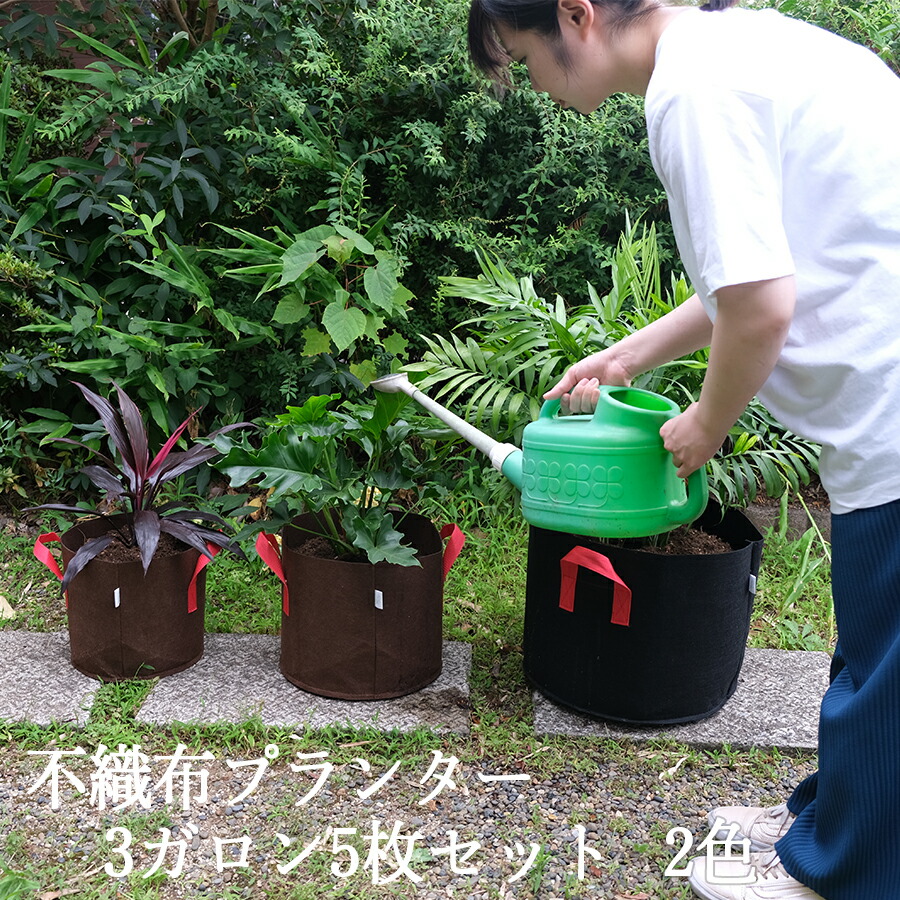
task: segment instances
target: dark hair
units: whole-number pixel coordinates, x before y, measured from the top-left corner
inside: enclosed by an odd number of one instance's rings
[[[472,0],[468,20],[468,44],[470,56],[475,66],[495,80],[507,81],[508,57],[497,36],[496,25],[503,25],[518,31],[533,31],[547,37],[555,45],[559,62],[564,66],[567,61],[562,42],[557,12],[558,0]],[[620,30],[643,18],[661,5],[657,0],[590,0],[595,7],[601,8],[610,15],[606,25],[615,30]],[[738,0],[707,0],[703,10],[720,10],[734,5]]]

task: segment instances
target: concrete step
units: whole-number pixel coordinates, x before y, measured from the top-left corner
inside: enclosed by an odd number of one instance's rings
[[[13,721],[28,721],[40,725],[47,725],[54,721],[82,725],[87,722],[89,712],[100,683],[79,673],[70,663],[68,636],[66,632],[35,633],[23,631],[2,631],[0,635],[0,720]]]
[[[819,706],[828,684],[830,656],[823,652],[791,651],[768,649],[747,649],[735,693],[715,715],[697,722],[670,726],[629,726],[601,721],[558,706],[536,692],[534,696],[535,730],[538,734],[584,737],[626,738],[637,742],[666,737],[690,746],[775,747],[785,750],[816,749],[817,743]]]
[[[208,634],[204,658],[188,670],[159,680],[136,715],[140,721],[162,725],[173,721],[201,724],[244,721],[253,715],[269,726],[322,728],[331,725],[408,731],[422,726],[439,733],[469,733],[469,679],[472,646],[462,642],[444,642],[443,673],[432,685],[406,697],[381,701],[342,701],[318,697],[296,688],[278,672],[279,637],[268,635]],[[534,696],[534,728],[539,735],[594,736],[642,741],[665,736],[688,745],[810,749],[816,746],[818,708],[828,682],[829,657],[827,653],[749,649],[735,694],[715,716],[693,724],[665,727],[627,727],[590,718],[555,705],[536,692]],[[55,721],[84,725],[100,684],[71,668],[66,632],[44,633],[0,631],[0,721],[29,721],[43,726]]]
[[[207,724],[244,721],[251,716],[258,716],[264,725],[319,728],[332,725],[406,731],[426,726],[437,732],[467,733],[469,729],[469,697],[468,676],[471,663],[471,645],[460,642],[444,642],[443,669],[437,680],[420,691],[396,699],[376,701],[346,701],[320,697],[301,690],[285,679],[279,670],[280,640],[279,636],[244,634],[211,634],[206,636],[205,656],[189,670],[161,679],[143,704],[137,716],[139,721],[161,724],[173,721]]]

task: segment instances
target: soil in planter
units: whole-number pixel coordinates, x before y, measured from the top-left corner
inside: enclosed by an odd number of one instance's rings
[[[701,555],[725,553],[733,551],[731,545],[720,537],[695,528],[681,526],[664,537],[660,546],[646,546],[642,548],[645,552],[672,555]]]
[[[651,543],[648,538],[609,540],[603,542],[623,548],[664,555],[707,555],[731,552],[734,548],[721,538],[689,525],[683,525],[666,534],[657,536],[658,544]]]
[[[337,560],[345,562],[364,562],[368,560],[365,554],[348,552],[338,553],[328,539],[322,536],[311,536],[293,548],[298,554],[319,558]]]
[[[140,560],[140,551],[136,544],[130,545],[125,543],[118,532],[113,532],[113,540],[96,558],[105,562],[113,563],[128,562]],[[160,536],[154,556],[174,556],[183,552],[189,547],[163,531]]]

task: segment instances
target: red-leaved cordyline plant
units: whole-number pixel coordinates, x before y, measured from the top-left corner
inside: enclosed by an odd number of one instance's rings
[[[196,413],[184,420],[151,460],[147,430],[139,409],[120,386],[113,381],[118,397],[118,408],[80,383],[74,382],[86,399],[96,411],[116,451],[120,464],[83,443],[65,437],[56,440],[85,448],[103,464],[88,465],[81,470],[94,485],[107,492],[107,499],[124,501],[124,529],[118,527],[115,520],[98,510],[96,514],[109,519],[113,528],[128,546],[137,545],[145,574],[155,553],[161,533],[166,533],[211,558],[208,543],[227,549],[246,560],[244,553],[227,535],[200,524],[197,520],[224,527],[226,521],[212,513],[185,509],[183,504],[176,502],[155,505],[163,485],[218,455],[219,451],[210,446],[197,445],[185,451],[174,451],[175,446]],[[115,535],[108,533],[86,541],[75,553],[67,566],[61,586],[65,591],[74,577],[113,541]],[[45,504],[31,509],[48,509],[85,515],[87,509],[61,504]],[[243,422],[219,429],[208,437],[252,424]]]

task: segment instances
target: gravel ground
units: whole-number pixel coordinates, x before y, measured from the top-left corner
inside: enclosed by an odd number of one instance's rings
[[[554,766],[551,775],[537,759],[448,763],[452,750],[446,749],[434,776],[450,775],[453,784],[426,775],[441,743],[435,738],[434,750],[425,750],[415,764],[404,761],[390,774],[391,764],[369,764],[362,745],[359,760],[337,765],[311,797],[322,768],[293,772],[290,765],[321,765],[328,758],[274,759],[253,791],[240,800],[258,766],[230,769],[225,756],[193,764],[209,776],[205,801],[196,782],[186,812],[151,791],[150,808],[100,809],[89,793],[97,767],[89,756],[65,758],[65,767],[87,787],[81,795],[62,777],[58,809],[53,809],[50,782],[37,786],[48,758],[10,747],[0,757],[0,860],[38,876],[43,900],[60,897],[201,898],[409,897],[530,898],[596,897],[611,900],[662,900],[691,897],[685,879],[663,874],[688,836],[682,832],[669,847],[665,835],[676,826],[688,830],[696,848],[706,835],[706,811],[720,803],[771,805],[782,801],[795,783],[814,769],[812,758],[692,752],[686,759],[681,749],[607,749],[594,745],[577,765]],[[375,824],[385,835],[396,834],[393,846],[383,837],[376,867],[371,856]],[[119,850],[127,836],[133,867],[130,877],[115,877],[128,863]],[[355,874],[343,875],[355,860],[338,845],[351,845],[359,855]],[[167,828],[171,845],[160,862],[160,848]],[[579,879],[579,845],[583,845],[584,875]],[[179,844],[184,848],[183,868],[177,873]],[[455,831],[458,851],[455,861],[450,856]],[[150,758],[150,767],[157,776],[159,763]]]
[[[50,783],[38,784],[49,756],[31,755],[19,746],[0,746],[0,866],[29,873],[40,887],[24,896],[45,900],[67,897],[88,900],[183,900],[187,898],[298,900],[317,898],[540,898],[588,897],[603,900],[685,900],[692,896],[684,878],[664,874],[688,839],[694,855],[706,835],[706,813],[717,804],[771,805],[782,801],[815,766],[814,756],[693,750],[572,740],[567,765],[550,759],[555,750],[509,748],[503,759],[475,759],[474,741],[433,739],[415,760],[400,760],[400,766],[369,797],[359,797],[386,776],[394,761],[366,766],[365,753],[378,754],[371,742],[359,742],[359,761],[337,764],[314,796],[308,796],[321,770],[292,771],[291,765],[322,763],[321,759],[276,758],[244,799],[256,766],[230,769],[224,750],[194,767],[208,774],[205,798],[195,782],[187,811],[152,790],[148,807],[104,808],[91,794],[95,748],[85,743],[86,756],[65,758],[64,765],[86,788],[82,794],[61,776],[59,804],[52,803]],[[420,804],[440,783],[426,774],[438,748],[447,757],[456,752],[463,761],[450,772],[453,782]],[[153,743],[171,754],[176,744],[162,734]],[[59,748],[73,749],[81,738],[73,733]],[[162,768],[151,752],[149,765],[156,780]],[[674,828],[682,829],[668,845],[665,837]],[[500,715],[504,697],[489,705]],[[117,878],[130,862],[131,874]],[[51,630],[65,623],[46,621]],[[375,828],[386,837],[372,840]],[[494,782],[479,776],[504,776]],[[456,859],[448,851],[457,842]],[[579,854],[585,862],[579,878]]]

